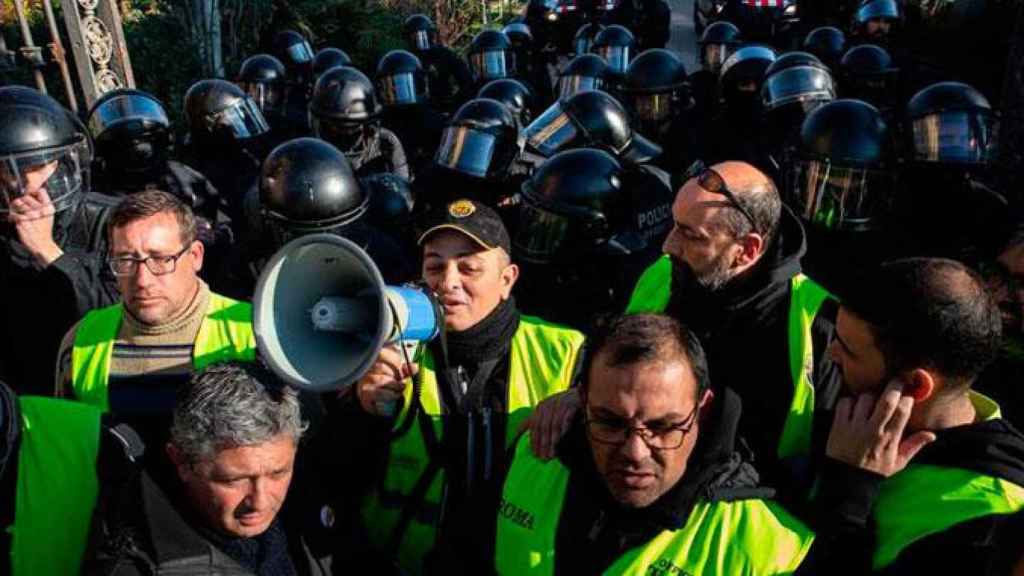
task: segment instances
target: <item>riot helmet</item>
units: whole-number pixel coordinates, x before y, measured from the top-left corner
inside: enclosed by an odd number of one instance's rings
[[[291,140],[274,148],[264,161],[261,170],[259,189],[260,211],[265,225],[277,247],[301,235],[319,232],[337,232],[359,219],[368,210],[369,200],[345,156],[331,144],[315,138],[304,137]]]
[[[513,77],[516,73],[516,61],[512,42],[506,34],[499,30],[484,30],[477,34],[472,40],[468,50],[467,58],[474,81],[479,83],[495,79]]]
[[[816,56],[806,52],[790,52],[784,54],[770,64],[765,71],[761,92],[762,111],[769,112],[790,105],[797,105],[806,112],[825,102],[835,99],[836,92],[831,72]]]
[[[858,7],[854,15],[853,29],[856,33],[873,38],[881,39],[889,34],[891,25],[900,21],[901,17],[901,10],[896,0],[863,0]]]
[[[310,123],[316,136],[330,143],[348,155],[357,156],[362,153],[362,149],[374,134],[367,132],[368,126],[381,112],[381,107],[377,100],[372,82],[361,72],[354,68],[345,66],[333,68],[324,73],[316,83],[309,105]]]
[[[368,194],[369,198],[367,217],[369,223],[385,230],[394,231],[402,230],[412,219],[415,206],[415,199],[409,181],[395,174],[385,172],[370,175],[361,179],[361,183]]]
[[[534,40],[532,32],[529,26],[524,22],[511,22],[504,27],[502,31],[508,38],[517,54],[532,49]]]
[[[723,99],[731,114],[755,114],[759,105],[759,94],[764,78],[764,73],[776,59],[775,51],[769,47],[761,45],[745,45],[736,50],[726,59],[721,68],[719,82],[720,91]]]
[[[846,41],[845,34],[838,28],[830,26],[817,27],[809,33],[803,43],[803,50],[816,56],[827,66],[832,70],[836,70],[844,53]]]
[[[569,61],[559,75],[558,84],[558,93],[560,98],[564,99],[586,90],[602,90],[606,89],[608,65],[603,58],[595,54],[580,54]]]
[[[421,52],[429,50],[437,41],[437,31],[436,27],[430,18],[424,14],[418,13],[407,17],[403,23],[403,35],[406,39],[411,49]]]
[[[873,44],[863,44],[849,49],[841,60],[841,78],[843,82],[843,97],[856,98],[866,101],[880,108],[884,108],[895,104],[898,82],[898,72],[889,53],[885,49]]]
[[[587,54],[591,52],[595,37],[605,28],[602,24],[595,22],[582,24],[575,34],[573,41],[573,53],[577,56]]]
[[[499,101],[507,106],[517,118],[520,127],[525,127],[532,121],[534,108],[536,103],[533,91],[523,83],[517,80],[505,78],[491,81],[481,88],[477,95],[478,98],[487,98]]]
[[[242,141],[263,135],[269,131],[269,127],[258,105],[240,87],[221,79],[209,79],[196,82],[187,91],[184,100],[184,112],[188,122],[190,134],[194,141],[209,139],[225,141]]]
[[[628,220],[626,208],[625,170],[613,156],[602,150],[583,148],[561,152],[543,162],[527,181],[523,183],[518,228],[512,242],[515,260],[537,264],[548,264],[566,258],[577,258],[605,244],[619,231],[626,227]]]
[[[876,228],[892,207],[892,183],[890,175],[890,132],[877,108],[861,100],[839,99],[822,105],[809,114],[802,125],[797,154],[791,159],[786,176],[787,200],[791,207],[814,226],[828,230],[865,231]]]
[[[518,129],[515,118],[510,110],[499,101],[486,98],[477,98],[464,103],[450,119],[442,134],[441,142],[434,158],[435,165],[478,179],[500,181],[508,175],[508,168],[518,152]]]
[[[375,76],[375,82],[378,96],[384,106],[402,106],[426,103],[430,97],[422,64],[418,57],[407,51],[401,50],[393,50],[384,55],[378,64]]]
[[[525,145],[538,155],[549,158],[562,151],[574,148],[591,147],[605,149],[618,157],[636,164],[645,163],[660,155],[662,151],[658,145],[652,142],[631,127],[629,116],[623,106],[613,96],[601,91],[586,91],[567,99],[560,100],[553,104],[524,130]]]
[[[604,58],[608,65],[609,73],[616,76],[624,75],[633,57],[636,46],[636,40],[632,32],[626,27],[619,25],[610,25],[602,30],[595,36],[592,48],[592,52]]]
[[[106,93],[94,103],[87,116],[87,124],[97,148],[97,156],[109,167],[116,167],[128,172],[146,172],[166,162],[173,136],[169,120],[162,104],[157,98],[145,92],[131,89],[117,89]]]
[[[707,27],[698,42],[700,63],[704,69],[718,75],[724,62],[742,43],[740,31],[734,24],[724,20],[715,22]]]
[[[287,84],[285,67],[276,57],[266,54],[259,54],[247,58],[241,65],[236,82],[257,105],[265,116],[272,116],[281,113],[284,101]]]
[[[924,88],[911,98],[906,109],[910,140],[909,147],[912,160],[927,163],[938,163],[961,166],[982,166],[994,162],[997,153],[998,119],[986,98],[978,91],[967,84],[956,82],[940,82]]]
[[[344,66],[350,66],[352,63],[348,54],[340,49],[332,47],[327,47],[318,51],[313,61],[313,74],[314,80],[319,78],[327,71],[335,67]]]
[[[10,203],[19,197],[45,189],[58,213],[73,207],[82,194],[91,159],[91,153],[88,138],[70,113],[52,98],[28,87],[18,86],[5,86],[0,89],[0,154],[0,214],[8,215]]]
[[[643,52],[630,64],[620,89],[625,104],[632,116],[636,129],[652,138],[660,138],[671,125],[673,118],[689,105],[689,99],[686,69],[680,58],[673,52],[665,49],[656,48]]]

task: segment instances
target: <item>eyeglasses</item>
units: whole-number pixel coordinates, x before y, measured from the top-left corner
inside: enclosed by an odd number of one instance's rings
[[[631,427],[623,420],[610,420],[585,416],[585,423],[589,437],[599,443],[618,446],[623,445],[632,434],[636,433],[651,450],[671,450],[679,448],[682,444],[686,434],[690,432],[696,422],[696,415],[700,406],[699,402],[690,414],[681,422],[673,424],[666,424],[653,427]]]
[[[689,167],[684,175],[684,182],[696,177],[698,186],[709,192],[724,195],[729,201],[729,205],[739,211],[749,222],[753,231],[760,233],[755,220],[749,210],[743,206],[734,192],[728,188],[723,177],[715,170],[706,166],[702,160],[697,160]]]
[[[116,276],[133,276],[138,270],[139,263],[144,263],[147,269],[154,275],[158,276],[173,273],[176,269],[177,261],[190,249],[190,244],[184,247],[181,251],[173,255],[151,255],[145,258],[138,258],[126,257],[110,259],[108,263],[111,270]]]

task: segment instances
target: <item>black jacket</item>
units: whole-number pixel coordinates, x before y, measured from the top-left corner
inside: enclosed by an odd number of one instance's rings
[[[93,188],[111,196],[120,197],[150,189],[157,189],[171,193],[192,208],[195,213],[211,222],[215,222],[219,200],[218,191],[203,175],[185,164],[172,160],[164,163],[151,172],[137,174],[119,173],[105,168],[101,165],[95,164],[93,170]]]

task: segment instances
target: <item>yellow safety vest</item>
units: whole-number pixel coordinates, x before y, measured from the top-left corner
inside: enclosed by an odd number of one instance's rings
[[[105,411],[109,410],[108,395],[109,365],[124,313],[123,305],[119,303],[108,307],[91,311],[81,321],[76,331],[72,354],[72,385],[77,400],[96,406]],[[251,361],[255,359],[256,345],[252,325],[252,304],[237,301],[211,292],[207,312],[200,326],[193,348],[193,366],[198,372],[213,363],[230,360]]]

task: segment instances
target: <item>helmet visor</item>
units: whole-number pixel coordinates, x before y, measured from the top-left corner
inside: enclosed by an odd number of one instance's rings
[[[95,108],[89,116],[89,130],[94,137],[99,138],[109,129],[116,125],[135,125],[140,133],[156,128],[168,129],[170,123],[165,111],[159,103],[152,99],[136,94],[125,94],[108,99]]]
[[[495,152],[497,140],[494,135],[474,130],[464,126],[450,126],[444,130],[440,146],[435,155],[435,163],[456,171],[480,178],[484,178],[488,175]]]
[[[524,130],[524,135],[527,145],[544,157],[550,157],[562,149],[569,143],[576,139],[579,133],[571,119],[563,110],[560,104],[556,102]]]
[[[514,70],[512,54],[507,52],[498,50],[473,53],[469,55],[470,67],[476,81],[506,78],[511,76]]]
[[[829,101],[834,99],[836,95],[833,81],[829,73],[822,69],[810,66],[804,66],[785,69],[769,77],[765,82],[762,88],[762,103],[765,109],[770,110],[794,102],[817,101]]]
[[[620,74],[625,74],[630,62],[631,56],[631,49],[627,46],[603,46],[597,49],[597,54],[603,57],[608,64],[611,71]]]
[[[856,15],[857,22],[862,24],[874,19],[896,20],[899,19],[899,9],[894,0],[874,0],[858,8]]]
[[[726,44],[704,44],[701,54],[704,68],[713,73],[717,74],[721,69],[723,64],[730,54],[730,46]]]
[[[589,53],[593,45],[593,38],[588,35],[584,35],[574,38],[574,53],[578,55]]]
[[[308,41],[304,41],[299,43],[289,46],[287,50],[287,54],[292,61],[298,63],[303,64],[312,62],[314,58],[314,54]]]
[[[600,78],[588,76],[568,75],[559,77],[559,99],[566,99],[578,93],[590,90],[601,90],[603,87],[603,83]]]
[[[527,201],[521,204],[520,209],[518,230],[512,242],[515,255],[517,259],[534,263],[547,263],[551,261],[565,243],[569,230],[569,219],[565,216],[545,210]]]
[[[632,102],[633,114],[638,121],[644,123],[658,123],[666,121],[671,117],[673,109],[673,94],[669,93],[658,93],[656,94],[637,94],[632,97]]]
[[[809,223],[823,229],[861,231],[877,227],[879,220],[889,212],[891,191],[887,174],[883,170],[837,166],[822,160],[798,160],[790,169],[787,180],[791,206]]]
[[[280,108],[284,98],[284,87],[277,84],[250,82],[244,82],[239,85],[261,110],[265,114],[276,113]]]
[[[0,158],[0,214],[8,214],[12,202],[23,196],[45,190],[58,211],[65,207],[70,199],[82,189],[83,171],[88,165],[88,147],[85,141],[56,149],[12,155]]]
[[[981,164],[994,161],[997,150],[997,137],[998,123],[991,115],[970,111],[947,111],[929,115],[913,120],[912,127],[914,158],[919,161],[970,164]]]
[[[426,51],[431,47],[430,36],[429,32],[426,30],[418,30],[411,33],[411,41],[416,50],[421,51]]]
[[[322,118],[310,113],[310,123],[315,136],[331,144],[343,151],[351,149],[360,139],[363,134],[364,125],[360,123],[330,118]]]
[[[249,97],[238,100],[226,108],[210,116],[214,129],[219,128],[227,130],[236,139],[241,140],[256,137],[269,132],[269,127],[262,113],[256,103]]]
[[[383,77],[378,80],[379,95],[384,103],[388,105],[402,105],[415,104],[421,101],[422,96],[417,89],[417,84],[415,76],[411,73],[404,73],[395,75]]]

